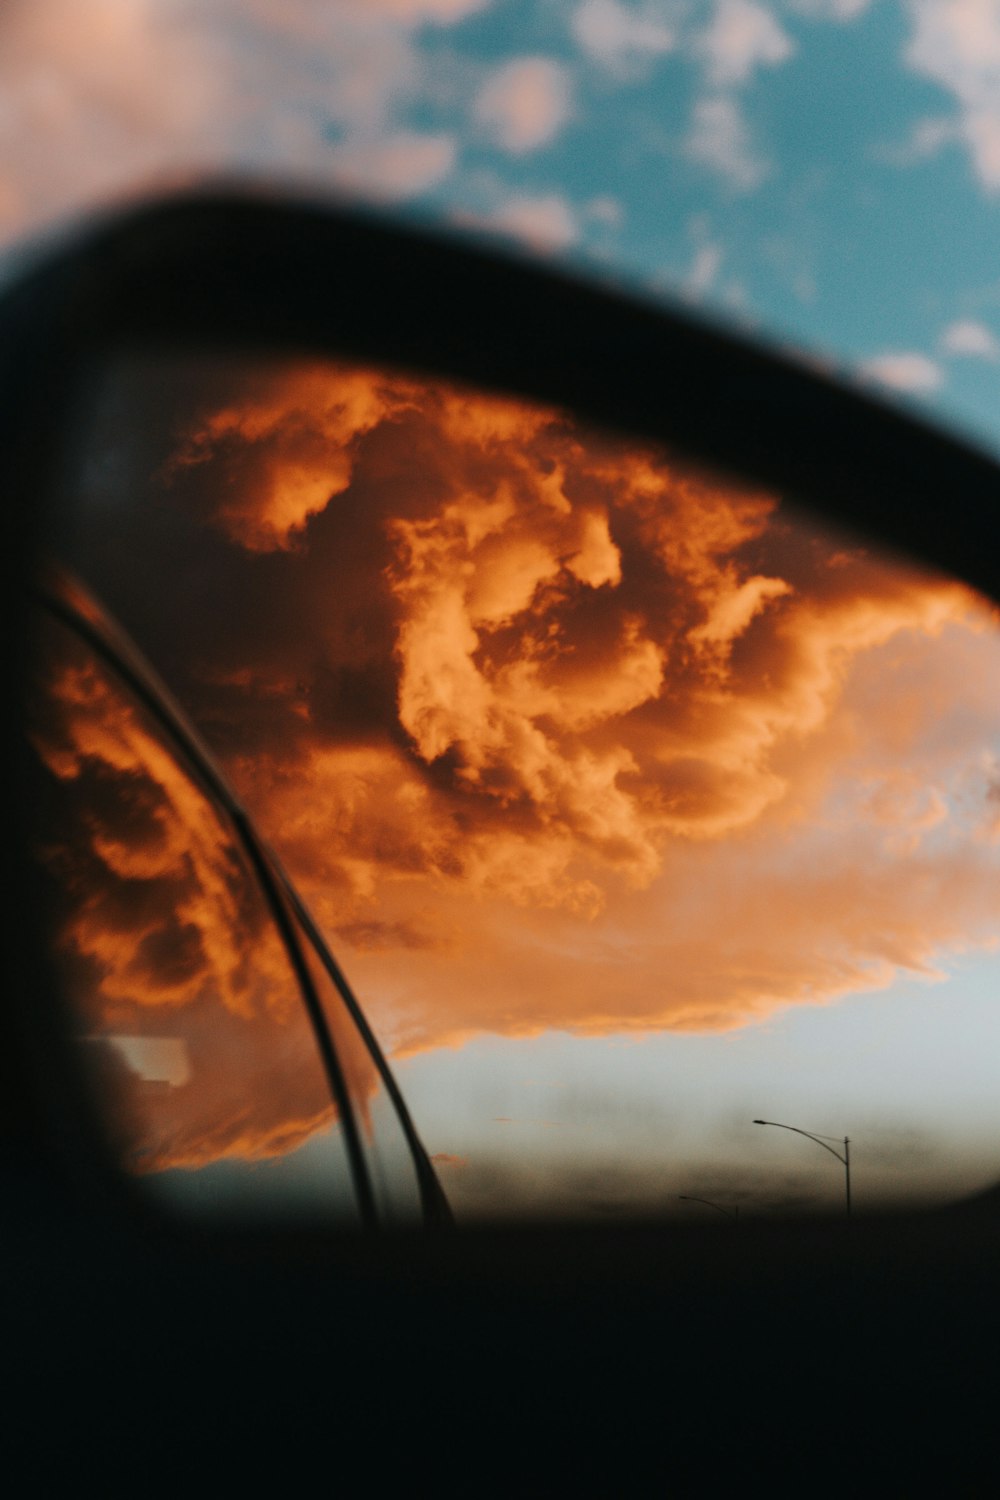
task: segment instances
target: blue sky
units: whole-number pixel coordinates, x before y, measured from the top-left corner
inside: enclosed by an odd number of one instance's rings
[[[226,172],[278,177],[367,198],[445,226],[511,234],[530,249],[696,303],[876,379],[1000,449],[1000,269],[997,262],[1000,189],[1000,0],[357,0],[193,4],[191,0],[24,0],[7,8],[2,21],[0,231],[9,247],[43,227],[136,192]]]
[[[21,0],[1,20],[0,230],[7,247],[59,220],[136,192],[225,172],[284,178],[367,198],[433,222],[514,236],[530,250],[693,302],[876,379],[1000,449],[1000,0],[357,0],[194,4],[191,0]]]

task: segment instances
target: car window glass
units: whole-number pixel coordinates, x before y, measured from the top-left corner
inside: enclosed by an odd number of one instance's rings
[[[108,663],[68,627],[47,619],[41,633],[31,729],[41,771],[36,846],[49,897],[55,966],[78,1027],[79,1044],[101,1114],[123,1167],[151,1191],[185,1212],[297,1213],[351,1223],[358,1213],[342,1132],[288,954],[227,812],[199,783],[157,721]]]

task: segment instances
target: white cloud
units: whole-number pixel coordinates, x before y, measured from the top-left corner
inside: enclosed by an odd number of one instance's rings
[[[722,246],[707,241],[697,248],[692,264],[682,283],[682,290],[686,296],[696,300],[705,295],[711,288],[715,282],[722,265],[724,254]]]
[[[486,7],[491,0],[363,0],[363,4],[372,12],[381,12],[412,24],[426,23],[451,24]]]
[[[704,58],[710,83],[717,87],[743,84],[751,79],[755,70],[761,66],[774,66],[786,61],[796,49],[770,10],[755,0],[716,0],[713,20],[697,40],[697,49]]]
[[[617,73],[627,73],[645,61],[670,52],[677,46],[677,34],[671,18],[671,8],[663,4],[626,5],[617,0],[582,0],[574,12],[571,21],[572,32],[577,42],[591,58]]]
[[[771,165],[754,150],[747,125],[737,100],[727,94],[700,99],[695,103],[690,130],[684,142],[684,153],[692,160],[723,176],[736,188],[747,191],[757,186],[768,174]]]
[[[40,4],[11,7],[4,13],[0,68],[0,197],[6,204],[8,232],[15,233],[34,230],[41,220],[121,194],[138,181],[160,176],[170,167],[199,165],[199,136],[219,95],[219,71],[199,39],[153,0],[97,0],[83,7],[68,0],[43,0]]]
[[[856,19],[870,8],[872,0],[793,0],[792,7],[795,11],[812,19],[839,22],[849,22]]]
[[[927,394],[939,388],[944,380],[944,374],[940,366],[926,355],[915,351],[895,351],[875,356],[862,363],[858,371],[863,378],[896,390],[913,394]]]
[[[400,131],[392,134],[367,140],[354,139],[333,148],[331,155],[332,172],[339,185],[374,197],[395,200],[406,199],[439,183],[453,168],[457,153],[457,142],[449,135]]]
[[[941,347],[944,352],[951,355],[986,358],[991,361],[1000,360],[1000,341],[992,331],[981,322],[970,320],[959,320],[949,325],[943,332],[941,338]]]
[[[588,219],[615,228],[620,227],[624,220],[624,214],[620,201],[609,195],[605,194],[596,196],[588,201],[584,206],[583,212]]]
[[[913,29],[904,54],[909,67],[938,83],[953,95],[958,107],[959,131],[981,185],[990,192],[1000,191],[1000,0],[905,0]]]
[[[35,0],[4,9],[0,50],[0,231],[9,236],[33,233],[50,221],[122,196],[219,173],[250,172],[304,181],[345,183],[361,193],[401,196],[439,180],[456,158],[454,140],[407,129],[407,110],[428,86],[428,63],[413,34],[419,25],[451,23],[480,8],[489,0],[346,0],[320,5],[311,0],[285,0],[280,11],[268,0],[218,0],[210,6],[186,0]]]
[[[577,240],[579,232],[576,216],[567,201],[558,194],[533,196],[523,195],[510,198],[476,222],[510,236],[543,253],[566,248]]]
[[[899,167],[909,167],[936,156],[946,145],[962,141],[961,127],[954,120],[943,117],[928,116],[913,122],[905,139],[896,144],[879,145],[873,148],[872,155],[878,159]]]
[[[570,91],[568,71],[560,64],[541,57],[522,57],[502,65],[489,76],[475,100],[474,115],[496,144],[513,153],[526,152],[544,144],[555,136],[570,115]]]

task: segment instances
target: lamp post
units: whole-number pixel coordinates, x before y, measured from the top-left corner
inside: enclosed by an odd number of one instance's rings
[[[717,1203],[702,1198],[689,1195],[678,1195],[679,1201],[691,1201],[703,1204],[712,1208],[738,1222],[739,1209],[737,1205],[734,1209],[728,1209]]]
[[[842,1138],[824,1137],[796,1127],[762,1119],[755,1119],[752,1123],[759,1125],[769,1125],[789,1130],[804,1135],[829,1151],[845,1166],[846,1194],[846,1213],[849,1218],[851,1214],[851,1192],[849,1138],[845,1136],[842,1140],[844,1150],[843,1155],[827,1142],[836,1140],[839,1144]]]

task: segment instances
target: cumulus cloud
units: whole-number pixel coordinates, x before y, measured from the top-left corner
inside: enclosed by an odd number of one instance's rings
[[[431,1046],[487,1032],[735,1027],[789,1003],[819,1003],[891,982],[902,970],[934,977],[947,953],[990,941],[996,929],[996,717],[980,685],[998,671],[997,638],[985,609],[960,585],[872,557],[863,547],[812,528],[766,494],[719,480],[672,454],[584,429],[567,415],[407,376],[335,366],[254,370],[193,381],[189,372],[124,383],[136,409],[114,446],[122,494],[86,508],[90,539],[78,562],[159,661],[314,908],[376,1020],[398,1048]],[[181,602],[168,585],[181,571],[190,583]],[[108,438],[98,414],[90,428],[99,451]],[[287,470],[291,503],[275,500]]]
[[[393,16],[410,23],[430,23],[447,24],[456,22],[487,7],[491,0],[352,0],[356,8],[364,6],[369,10]]]
[[[849,22],[857,19],[870,8],[872,0],[792,0],[792,8],[799,13],[816,20],[828,20],[836,22]]]
[[[512,60],[493,71],[480,90],[473,105],[475,118],[497,145],[510,152],[517,154],[532,150],[552,140],[570,115],[570,89],[568,72],[561,64],[542,57],[524,57]]]
[[[583,0],[573,12],[571,26],[574,37],[586,54],[615,73],[628,74],[652,59],[673,51],[678,44],[673,8],[663,4],[627,5],[618,0]]]
[[[4,160],[1,196],[6,199],[8,232],[22,231],[53,212],[70,211],[146,180],[186,156],[192,169],[201,163],[198,139],[202,124],[219,96],[219,82],[207,51],[173,13],[151,0],[98,0],[86,10],[68,0],[50,0],[47,4],[13,6],[4,15],[4,43],[0,56],[0,136]],[[173,155],[163,147],[167,139],[173,142]]]
[[[684,278],[682,287],[686,295],[698,299],[707,293],[716,281],[724,259],[724,252],[722,246],[713,242],[704,242],[697,247],[691,266]]]
[[[73,0],[41,0],[7,7],[0,58],[1,223],[8,234],[28,232],[48,220],[126,194],[233,170],[292,175],[295,179],[335,183],[378,196],[404,197],[438,182],[451,168],[456,144],[447,136],[412,129],[407,112],[428,85],[428,62],[418,43],[417,27],[458,21],[482,6],[483,0],[345,0],[326,6],[291,0],[278,11],[264,0],[223,0],[213,8],[148,0],[97,0],[83,8]]]
[[[562,195],[554,193],[514,195],[501,202],[490,213],[473,218],[467,215],[467,220],[510,236],[535,250],[543,253],[567,248],[579,238],[579,224],[574,209]]]
[[[982,358],[994,362],[1000,359],[1000,340],[986,325],[978,321],[965,319],[954,322],[945,329],[941,336],[941,348],[946,354],[976,358]]]
[[[884,386],[907,393],[926,394],[938,389],[944,381],[944,374],[939,364],[926,355],[916,351],[891,351],[873,357],[865,361],[858,369],[862,377]]]
[[[796,48],[769,9],[755,0],[717,0],[711,22],[698,38],[697,48],[705,62],[709,82],[715,87],[727,87],[747,83],[759,67],[774,66],[787,61]]]
[[[33,737],[48,776],[37,833],[53,899],[54,953],[91,1062],[103,1072],[102,1098],[126,1166],[139,1173],[198,1167],[224,1159],[257,1160],[284,1155],[333,1123],[334,1112],[290,963],[233,833],[168,750],[157,728],[99,661],[65,631],[52,629],[46,637],[45,670],[35,703]]]
[[[906,0],[911,30],[904,57],[911,68],[929,78],[952,94],[956,103],[959,135],[969,153],[976,174],[982,186],[989,192],[1000,190],[1000,3],[996,0]]]
[[[899,143],[882,145],[874,149],[873,155],[896,166],[909,167],[934,157],[947,145],[961,140],[961,130],[955,121],[946,117],[928,116],[913,123],[903,141]]]
[[[711,92],[696,100],[683,149],[687,157],[727,180],[736,190],[747,193],[758,186],[771,172],[771,164],[754,143],[737,90],[751,81],[758,68],[778,66],[792,56],[796,47],[768,8],[754,0],[716,0],[709,24],[693,38],[693,52],[701,58]],[[697,272],[695,296],[715,275],[707,248]]]
[[[583,211],[586,217],[594,222],[603,224],[613,228],[619,228],[623,224],[625,215],[620,201],[611,195],[603,194],[594,197],[584,204]]]
[[[718,174],[739,190],[748,191],[758,186],[770,173],[770,164],[754,147],[749,128],[738,100],[729,94],[701,98],[695,103],[690,128],[684,142],[684,153],[693,161]]]
[[[350,140],[333,148],[329,156],[338,185],[366,195],[397,201],[417,195],[440,182],[451,173],[457,158],[457,140],[451,135],[398,131],[379,138]]]

